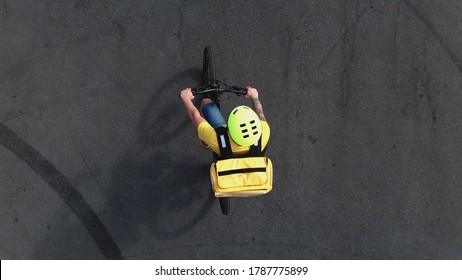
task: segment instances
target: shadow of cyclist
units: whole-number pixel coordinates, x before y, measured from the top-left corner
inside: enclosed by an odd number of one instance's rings
[[[111,198],[111,208],[119,213],[112,218],[111,223],[118,228],[122,227],[128,229],[125,233],[119,230],[118,239],[130,243],[141,238],[141,234],[149,234],[161,239],[168,239],[185,233],[189,230],[199,221],[205,217],[214,200],[210,187],[208,169],[211,156],[206,153],[198,153],[192,156],[192,151],[188,149],[191,145],[199,143],[196,136],[184,128],[191,127],[190,122],[183,110],[181,102],[178,102],[178,85],[187,84],[197,84],[200,80],[201,70],[188,70],[178,74],[170,79],[157,89],[141,113],[137,129],[137,140],[136,144],[128,148],[125,154],[111,167],[112,177],[110,188]],[[132,244],[122,244],[122,248]]]

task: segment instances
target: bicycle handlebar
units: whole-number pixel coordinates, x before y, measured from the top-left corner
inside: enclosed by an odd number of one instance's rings
[[[199,89],[196,88],[192,89],[192,91],[193,95],[196,96],[202,94],[213,92],[217,92],[221,94],[221,93],[228,92],[237,94],[238,96],[247,94],[247,91],[245,90],[224,89],[219,88],[213,89]]]
[[[216,81],[214,81],[218,83],[208,86],[203,86],[191,89],[194,96],[207,93],[214,92],[221,94],[221,93],[228,92],[237,94],[239,96],[248,94],[247,93],[247,89],[240,87],[234,86],[230,86],[222,82]]]

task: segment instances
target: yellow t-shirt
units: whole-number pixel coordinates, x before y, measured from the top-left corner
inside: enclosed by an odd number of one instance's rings
[[[219,155],[220,155],[220,150],[218,142],[216,133],[213,127],[206,121],[200,123],[197,129],[198,135],[201,140],[208,144],[213,151]],[[228,131],[228,135],[230,142],[232,151],[234,155],[242,155],[248,153],[250,148],[249,146],[241,146],[235,143],[232,139]],[[262,133],[262,151],[266,147],[269,140],[270,134],[270,129],[268,123],[264,121],[261,121]]]

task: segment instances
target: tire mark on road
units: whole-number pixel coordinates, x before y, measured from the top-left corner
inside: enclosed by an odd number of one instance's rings
[[[398,78],[398,68],[399,58],[398,41],[398,37],[399,31],[398,33],[399,21],[399,17],[401,16],[402,6],[402,2],[399,2],[395,15],[393,26],[393,70],[394,68],[393,75],[393,88],[396,93],[397,88]]]
[[[329,49],[326,54],[322,59],[320,63],[316,66],[318,70],[322,68],[331,56],[335,49],[339,46],[341,42],[344,42],[346,36],[348,31],[352,28],[356,28],[356,27],[363,16],[365,15],[369,8],[366,7],[361,10],[356,16],[353,22],[349,23],[348,24],[347,19],[348,18],[344,18],[344,24],[343,28],[346,30],[342,33],[342,37],[336,39],[335,41]],[[343,7],[345,16],[346,17],[346,2],[345,2]],[[374,3],[375,1],[371,2]]]
[[[105,257],[108,259],[123,259],[122,253],[104,225],[97,215],[81,195],[72,185],[68,179],[37,151],[20,137],[13,131],[0,122],[0,145],[2,145],[22,160],[44,180],[59,195],[81,222]]]
[[[412,10],[412,11],[427,28],[433,36],[433,37],[437,39],[437,40],[445,50],[450,57],[451,59],[456,65],[461,73],[462,73],[462,59],[458,59],[456,54],[454,52],[448,45],[442,37],[437,31],[432,23],[426,16],[422,10],[415,4],[411,1],[407,0],[402,0],[407,7]]]
[[[324,66],[327,61],[331,56],[334,50],[337,49],[338,46],[341,41],[339,38],[338,38],[330,48],[327,53],[318,65],[317,68],[319,70]]]
[[[342,91],[340,106],[342,110],[342,116],[345,117],[347,108],[349,106],[351,97],[351,73],[352,63],[354,59],[355,55],[356,42],[357,36],[357,25],[359,16],[356,11],[356,15],[354,18],[354,23],[350,29],[348,22],[349,18],[348,13],[348,9],[347,0],[344,3],[344,24],[345,34],[344,32],[342,47],[343,45],[343,69],[341,78],[340,83]],[[356,10],[357,10],[360,3],[356,2]]]
[[[341,95],[338,102],[342,118],[346,118],[348,111],[352,101],[352,87],[351,83],[353,62],[356,56],[356,45],[359,21],[364,15],[369,8],[367,7],[359,11],[359,3],[357,0],[354,8],[352,9],[354,13],[353,15],[349,15],[351,4],[345,0],[343,8],[344,16],[344,31],[342,41],[343,67],[340,81]]]
[[[116,28],[116,35],[114,35],[114,37],[119,43],[123,41],[125,39],[126,33],[125,27],[117,20],[115,15],[111,14],[111,8],[107,5],[108,4],[103,2],[102,5],[104,9],[103,10],[104,14],[111,20],[113,26],[114,24]]]

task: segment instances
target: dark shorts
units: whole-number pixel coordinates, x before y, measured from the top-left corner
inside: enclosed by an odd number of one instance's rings
[[[216,105],[216,104],[212,102],[207,104],[202,107],[202,113],[207,122],[214,128],[220,127],[221,126],[225,126],[227,123],[223,117],[220,111]]]

